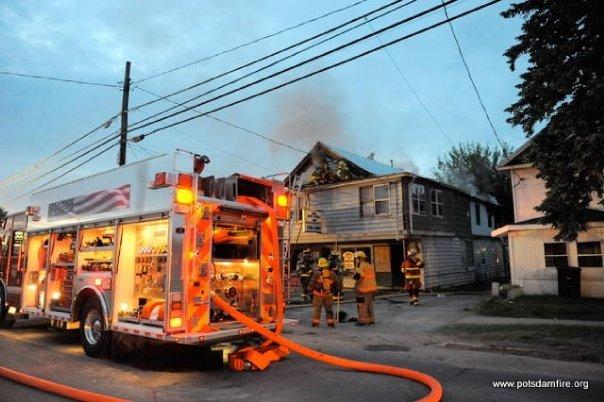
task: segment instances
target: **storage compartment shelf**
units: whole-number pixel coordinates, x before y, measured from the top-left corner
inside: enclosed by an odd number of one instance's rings
[[[110,245],[106,246],[88,246],[80,249],[80,252],[89,252],[112,251],[114,250],[114,245]]]

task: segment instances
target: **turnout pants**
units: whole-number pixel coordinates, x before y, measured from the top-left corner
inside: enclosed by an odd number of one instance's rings
[[[417,303],[419,300],[419,292],[421,287],[421,283],[419,280],[413,279],[411,280],[407,280],[406,283],[405,287],[408,292],[410,299],[410,303]]]
[[[358,323],[363,324],[372,324],[375,322],[374,313],[374,292],[370,292],[368,293],[357,293],[356,298],[357,302],[358,314]]]
[[[313,298],[312,304],[313,310],[312,322],[313,326],[319,325],[321,316],[322,309],[325,308],[327,323],[330,327],[335,325],[333,310],[333,300],[331,294],[320,294],[314,293]]]

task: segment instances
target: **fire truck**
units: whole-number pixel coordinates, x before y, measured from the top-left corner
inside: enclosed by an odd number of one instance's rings
[[[123,334],[162,341],[196,345],[209,345],[250,335],[251,331],[212,305],[211,296],[217,295],[241,312],[270,329],[276,327],[277,299],[276,272],[279,268],[278,221],[287,217],[287,196],[279,182],[238,174],[223,178],[200,176],[208,157],[178,150],[173,154],[163,154],[32,194],[21,226],[15,219],[3,238],[2,257],[10,260],[0,287],[3,302],[2,317],[6,321],[39,317],[49,320],[51,325],[66,329],[78,329],[83,350],[91,357],[107,353],[112,334]],[[19,288],[20,300],[8,297],[10,287]]]
[[[20,267],[23,256],[23,250],[27,217],[24,211],[6,217],[0,224],[0,323],[10,324],[13,320],[9,318],[9,314],[14,315],[20,302],[22,278]]]

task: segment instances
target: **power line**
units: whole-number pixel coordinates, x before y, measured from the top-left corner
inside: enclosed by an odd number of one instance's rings
[[[193,116],[155,129],[145,134],[139,135],[135,137],[137,141],[144,139],[145,137],[174,126],[196,119],[210,113],[213,113],[263,95],[305,79],[324,72],[355,60],[394,44],[418,35],[427,31],[435,28],[454,20],[475,12],[499,2],[500,0],[493,0],[449,18],[393,40],[351,57],[296,78],[240,99],[229,103],[206,112],[202,115]],[[200,105],[187,108],[189,110]],[[451,0],[450,3],[456,0]],[[235,91],[231,91],[229,94]]]
[[[209,56],[199,59],[171,69],[148,76],[137,81],[139,83],[191,66],[217,57],[234,51],[239,49],[259,42],[300,27],[354,7],[367,1],[368,0],[359,0],[347,6],[334,10],[322,15],[285,28],[271,34],[260,37],[245,43],[243,43],[229,49],[221,51]]]
[[[394,0],[394,1],[370,11],[360,16],[356,17],[334,27],[328,29],[320,33],[304,39],[286,47],[224,72],[197,83],[188,86],[184,88],[163,96],[161,98],[152,100],[136,106],[130,109],[130,111],[136,110],[164,99],[190,90],[246,68],[275,56],[309,42],[322,36],[326,35],[354,22],[401,2],[403,0]],[[252,74],[274,65],[284,60],[294,56],[301,52],[300,51],[268,65],[262,68],[237,79],[196,97],[204,96],[208,94],[247,77]],[[160,115],[176,108],[170,108],[152,116],[154,117]],[[411,0],[403,6],[413,3],[418,0]],[[133,124],[138,124],[149,119],[144,119]],[[310,47],[315,46],[324,42],[323,41]],[[311,47],[302,50],[306,50]]]
[[[47,181],[41,185],[26,193],[22,195],[11,200],[11,201],[15,201],[35,192],[42,189],[50,184],[51,184],[68,174],[88,163],[115,147],[119,145],[119,141],[118,143],[112,144],[92,156],[74,167],[64,172],[50,180]],[[63,167],[67,164],[65,164],[61,167]]]
[[[0,74],[16,76],[28,78],[49,80],[54,81],[71,83],[75,84],[79,84],[95,86],[99,86],[116,88],[120,88],[120,86],[116,84],[101,83],[84,81],[71,79],[53,77],[45,76],[33,75],[22,73],[13,72],[7,71],[0,71]]]
[[[185,108],[181,111],[172,113],[147,123],[137,126],[136,125],[138,122],[134,124],[135,127],[131,128],[130,131],[135,131],[183,113],[192,109],[211,102],[247,88],[290,71],[316,60],[332,54],[377,35],[378,34],[387,31],[440,9],[444,5],[437,5],[412,16],[398,21],[374,32],[348,42],[293,65],[270,74],[266,76],[246,84],[197,104]],[[450,0],[445,4],[451,4],[459,0]]]
[[[337,26],[322,32],[307,39],[298,42],[279,51],[275,52],[263,58],[231,70],[203,82],[149,102],[130,109],[131,112],[149,104],[163,99],[202,84],[263,60],[317,38],[326,34],[334,31],[355,21],[359,20],[393,5],[401,2],[403,0],[396,0]],[[304,151],[265,136],[261,134],[229,122],[223,120],[214,116],[210,117],[224,124],[280,145],[290,148],[299,152],[307,153]],[[263,69],[267,68],[277,63],[327,41],[358,27],[364,24],[364,22],[337,34],[331,37],[304,49],[265,67]],[[101,128],[111,123],[118,115],[115,115],[109,120],[90,132],[72,142],[46,159],[49,159]],[[416,1],[412,0],[371,19],[372,20],[379,18],[387,14]],[[148,119],[143,119],[133,124],[137,124]],[[34,165],[33,171],[37,170],[38,166]],[[68,157],[82,150],[81,149],[71,154]],[[244,77],[238,79],[244,78],[252,74],[249,74]],[[87,147],[96,143],[94,143],[86,146]],[[60,161],[67,159],[63,158]],[[167,109],[172,110],[173,108]]]
[[[213,148],[223,153],[241,161],[261,168],[267,171],[272,171],[274,170],[265,166],[252,161],[246,159],[235,154],[218,147],[208,142],[194,136],[174,126],[173,130],[189,138],[199,142],[211,148]],[[150,94],[151,95],[155,95],[150,91],[145,90],[140,87],[138,88],[142,90]],[[139,145],[137,142],[129,141],[134,145]]]
[[[448,24],[451,32],[451,33],[456,45],[459,54],[466,71],[469,79],[482,109],[484,113],[489,125],[492,130],[495,137],[502,150],[506,150],[494,126],[475,82],[470,71],[469,65],[466,60],[458,39],[452,24],[450,20]],[[444,0],[441,0],[446,18],[449,18],[448,12],[445,4]]]
[[[401,78],[408,87],[411,92],[429,117],[441,133],[452,146],[454,146],[454,144],[428,108],[415,89],[407,78],[398,64],[395,60],[387,47],[384,47],[384,51],[398,73]],[[375,32],[373,25],[368,20],[368,24],[372,31]],[[377,35],[377,39],[379,43],[383,44],[381,37]]]
[[[62,169],[64,167],[93,152],[100,147],[107,144],[113,140],[119,138],[119,133],[103,141],[98,145],[86,151],[80,155],[76,156],[56,167],[29,181],[28,184],[34,183],[47,176]],[[31,191],[30,193],[35,191],[42,187],[40,186]],[[71,169],[70,171],[63,173],[63,175],[68,173],[72,171]],[[89,145],[81,149],[82,150],[91,145]],[[15,199],[22,198],[20,197]]]
[[[306,154],[307,152],[301,149],[280,141],[270,137],[264,135],[257,132],[233,123],[227,121],[218,117],[210,115],[204,115],[204,117],[210,118],[223,124],[239,130],[249,134],[251,134],[269,142],[276,144],[301,153]],[[137,88],[153,96],[158,97],[162,96],[139,86]],[[178,106],[185,107],[184,104],[180,103],[168,98],[163,99]],[[203,113],[194,109],[191,110],[197,113],[203,115]]]
[[[108,128],[111,123],[120,115],[116,114],[109,119],[62,147],[51,154],[39,160],[30,166],[23,169],[19,172],[0,181],[0,186],[7,186],[24,179],[34,173],[42,167],[49,163],[50,160],[72,146],[101,129],[104,128]],[[79,152],[81,149],[71,154],[72,155]],[[67,157],[63,157],[59,162],[65,159]],[[91,146],[90,144],[85,147]]]
[[[206,112],[204,115],[218,111],[274,91],[278,89],[345,64],[392,45],[415,36],[459,18],[478,11],[499,2],[501,0],[493,0],[473,8],[454,16],[393,40],[333,64],[267,89]],[[157,128],[146,134],[140,135],[134,138],[139,141],[147,136],[164,130],[194,119],[201,117],[203,115],[197,115]],[[113,144],[109,146],[63,174],[67,174],[94,159],[119,144]],[[33,190],[33,192],[57,180],[63,176],[58,176]],[[92,151],[89,151],[77,158],[79,158]],[[107,144],[106,140],[102,145]],[[98,149],[100,145],[95,148],[93,149]]]
[[[178,94],[210,82],[238,70],[252,65],[304,43],[308,42],[351,23],[364,18],[364,21],[345,30],[336,33],[318,42],[314,43],[288,55],[238,77],[210,90],[195,96],[179,104],[181,106],[233,84],[276,65],[295,56],[360,27],[368,23],[416,2],[418,0],[410,0],[368,20],[367,16],[382,10],[402,1],[403,0],[396,0],[370,12],[346,22],[312,37],[304,40],[279,51],[231,70],[205,80],[168,95],[162,96],[152,102],[148,102],[140,106],[145,106],[149,104],[160,100],[164,100],[176,94]],[[154,114],[147,118],[138,121],[132,125],[140,124],[153,118],[166,113],[179,107],[175,106]]]

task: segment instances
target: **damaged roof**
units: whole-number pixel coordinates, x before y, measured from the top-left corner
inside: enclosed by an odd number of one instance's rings
[[[402,169],[396,168],[359,155],[354,153],[332,145],[320,143],[331,150],[342,158],[348,161],[372,175],[379,176],[400,173],[404,171]]]

